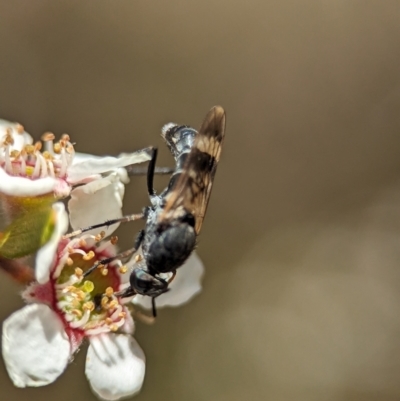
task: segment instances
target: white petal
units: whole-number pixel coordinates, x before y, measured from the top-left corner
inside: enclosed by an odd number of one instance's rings
[[[19,387],[47,385],[55,381],[66,368],[70,355],[70,344],[62,323],[57,314],[44,304],[31,304],[14,313],[3,322],[2,348],[3,356],[8,373],[15,386]]]
[[[85,228],[91,225],[104,222],[108,220],[118,218],[122,216],[122,202],[123,192],[120,187],[117,174],[115,173],[101,179],[93,181],[89,183],[76,188],[71,193],[71,198],[68,203],[68,207],[70,215],[70,221],[73,229]],[[103,230],[109,235],[118,228],[119,224],[114,225],[87,232],[87,234],[95,234]]]
[[[50,271],[56,254],[57,248],[63,234],[65,234],[68,229],[68,216],[65,210],[64,203],[58,202],[52,205],[53,210],[56,214],[55,218],[56,224],[52,235],[50,239],[38,252],[36,256],[35,272],[36,280],[41,284],[46,283],[49,279]]]
[[[185,264],[177,269],[177,273],[175,278],[169,286],[170,291],[156,298],[156,305],[158,309],[167,306],[175,307],[186,303],[201,291],[201,280],[204,273],[204,267],[200,259],[194,251]],[[151,298],[147,296],[142,296],[138,295],[133,298],[132,302],[137,305],[139,305],[147,309],[151,309]]]
[[[73,183],[81,181],[94,174],[99,174],[111,171],[129,165],[144,162],[150,160],[151,156],[148,150],[145,149],[118,157],[113,157],[109,156],[105,157],[94,157],[86,159],[84,154],[78,157],[83,161],[74,164],[68,168],[68,182]]]
[[[117,400],[121,398],[131,396],[140,391],[143,383],[145,372],[145,357],[143,351],[132,336],[123,334],[103,334],[103,335],[91,337],[86,362],[86,375],[91,385],[93,391],[100,397],[105,400]]]
[[[7,129],[11,129],[12,135],[15,143],[11,146],[11,150],[16,150],[21,151],[25,144],[32,144],[33,140],[31,136],[26,132],[20,133],[17,132],[17,128],[18,124],[14,123],[4,120],[0,119],[0,143],[2,142],[7,132]]]
[[[12,196],[19,196],[23,197],[28,196],[37,196],[53,192],[60,186],[59,180],[55,178],[49,177],[32,180],[28,178],[11,176],[7,174],[4,170],[0,168],[0,193]]]

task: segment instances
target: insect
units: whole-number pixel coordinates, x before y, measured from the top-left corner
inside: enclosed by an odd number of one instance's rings
[[[130,274],[130,287],[118,294],[121,298],[138,294],[152,297],[153,316],[156,316],[155,298],[169,290],[168,286],[175,275],[177,270],[188,258],[196,246],[196,239],[200,232],[210,197],[211,191],[216,170],[221,154],[221,149],[225,133],[225,113],[223,107],[215,106],[207,114],[198,132],[194,129],[185,125],[167,124],[162,128],[162,136],[176,161],[176,167],[166,188],[157,196],[153,187],[153,181],[157,156],[157,149],[153,148],[152,158],[149,164],[147,174],[147,185],[151,206],[145,208],[143,214],[131,215],[79,230],[79,233],[91,229],[120,222],[130,221],[142,218],[146,220],[145,228],[139,232],[133,248],[117,256],[125,257],[135,252],[141,245],[143,257],[136,268]],[[97,263],[85,272],[85,277],[101,263],[110,262],[114,257]],[[169,280],[160,276],[165,273],[172,273]]]

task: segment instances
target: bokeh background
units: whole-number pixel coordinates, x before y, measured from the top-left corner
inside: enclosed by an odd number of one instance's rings
[[[171,121],[199,126],[209,107],[219,103],[227,109],[227,138],[198,251],[207,268],[202,295],[183,308],[161,311],[155,326],[138,325],[136,336],[147,356],[147,373],[143,389],[135,400],[211,401],[262,400],[282,401],[346,400],[400,400],[400,2],[396,0],[313,1],[309,0],[190,1],[96,0],[87,1],[1,0],[0,5],[0,117],[19,122],[37,139],[45,131],[70,134],[79,151],[101,154],[116,154],[152,145],[160,146],[159,165],[174,165],[159,135],[162,124]],[[14,389],[2,364],[0,370],[0,400],[95,400],[84,377],[84,348],[54,385],[38,389]],[[22,304],[19,287],[4,276],[0,282],[2,320]],[[144,178],[133,178],[127,190],[125,212],[135,212],[148,203]],[[128,247],[139,227],[134,225],[121,229],[120,236]],[[156,188],[162,189],[168,179],[159,176]]]

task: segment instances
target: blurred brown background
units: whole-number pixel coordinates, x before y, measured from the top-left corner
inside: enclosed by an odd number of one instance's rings
[[[155,326],[138,325],[136,337],[147,354],[147,374],[143,390],[136,400],[210,401],[263,400],[281,401],[346,400],[400,400],[400,4],[399,0],[345,1],[165,1],[1,1],[0,6],[0,117],[21,122],[36,139],[45,131],[70,134],[81,152],[116,154],[150,145],[160,146],[159,165],[172,165],[172,160],[159,135],[162,124],[171,121],[199,126],[209,107],[219,103],[227,109],[227,139],[198,251],[207,268],[203,294],[185,307],[161,312]],[[2,365],[0,373],[1,400],[94,400],[83,374],[85,350],[81,351],[62,377],[52,386],[38,389],[14,389]],[[0,281],[2,320],[22,304],[17,287],[6,276]],[[135,212],[148,203],[144,178],[134,178],[127,190],[125,212]],[[120,234],[128,245],[139,226],[131,225]],[[167,183],[165,177],[156,179],[159,190]]]

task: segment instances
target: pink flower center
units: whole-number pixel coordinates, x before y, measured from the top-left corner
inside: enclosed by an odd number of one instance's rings
[[[101,236],[86,235],[80,238],[71,240],[64,240],[60,243],[57,255],[57,261],[51,275],[50,282],[42,286],[37,284],[29,290],[28,296],[31,300],[45,302],[49,304],[60,316],[64,322],[68,333],[77,331],[87,336],[119,330],[125,323],[128,311],[115,294],[119,289],[121,282],[120,274],[126,272],[126,267],[121,265],[119,260],[100,266],[85,278],[84,273],[97,262],[115,255],[115,247],[112,240],[100,243]],[[52,294],[49,298],[49,292]]]

